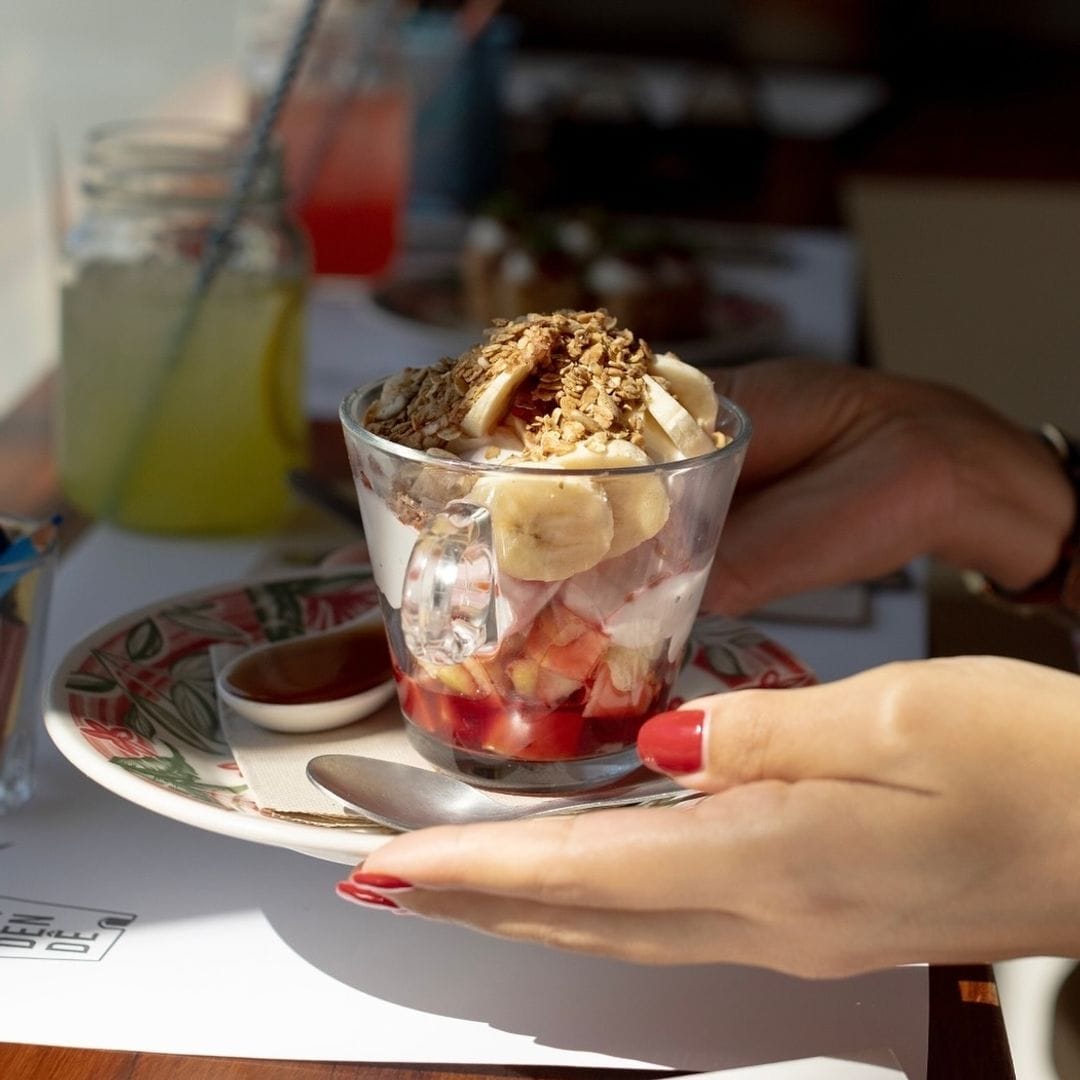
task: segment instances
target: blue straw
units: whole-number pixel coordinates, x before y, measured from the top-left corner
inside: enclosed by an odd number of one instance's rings
[[[0,599],[4,598],[14,587],[24,574],[33,568],[35,560],[51,545],[55,538],[56,530],[62,519],[61,514],[54,514],[51,518],[13,540],[0,555]]]

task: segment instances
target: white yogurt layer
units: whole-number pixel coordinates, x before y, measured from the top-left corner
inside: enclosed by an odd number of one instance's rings
[[[362,485],[358,485],[359,500],[371,562],[374,580],[388,603],[395,609],[400,609],[407,564],[419,535],[417,530],[401,522],[385,503],[372,491]]]
[[[632,578],[625,577],[625,567],[604,571],[605,563],[593,570],[570,579],[563,586],[558,598],[575,614],[601,629],[615,645],[630,649],[648,649],[665,640],[669,641],[668,659],[675,661],[680,656],[692,629],[708,575],[707,569],[689,570],[657,578],[636,588]]]

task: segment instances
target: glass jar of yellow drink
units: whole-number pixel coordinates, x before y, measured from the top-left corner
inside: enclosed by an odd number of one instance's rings
[[[281,522],[290,504],[288,473],[306,458],[306,427],[303,396],[303,307],[309,260],[305,240],[286,215],[279,153],[266,155],[238,222],[227,239],[227,256],[203,292],[196,283],[237,177],[245,147],[243,135],[196,124],[135,122],[98,128],[88,138],[81,177],[85,211],[67,239],[62,290],[58,457],[63,491],[86,514],[138,529],[172,533],[219,534],[268,530]]]

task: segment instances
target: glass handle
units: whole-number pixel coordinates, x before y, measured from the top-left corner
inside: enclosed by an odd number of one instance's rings
[[[485,507],[457,501],[437,515],[415,543],[406,568],[401,607],[402,630],[407,647],[416,658],[438,664],[456,664],[497,641],[495,564],[492,552],[492,531],[490,517]]]

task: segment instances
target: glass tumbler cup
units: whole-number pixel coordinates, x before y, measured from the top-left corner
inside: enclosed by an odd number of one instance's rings
[[[330,0],[325,5],[277,125],[283,146],[285,170],[292,207],[310,238],[314,272],[318,275],[371,276],[389,271],[401,245],[412,153],[413,103],[401,38],[402,5],[376,0]],[[251,115],[256,116],[278,77],[283,51],[303,10],[303,0],[246,0],[241,6],[240,40]]]
[[[375,580],[378,586],[406,729],[413,746],[431,763],[476,785],[522,792],[565,791],[612,782],[640,766],[634,743],[643,720],[664,709],[680,668],[750,435],[749,419],[736,405],[721,398],[716,429],[729,437],[726,446],[696,458],[639,467],[574,471],[481,463],[416,451],[371,434],[362,421],[382,384],[353,390],[340,410]],[[615,532],[603,558],[582,570],[573,545],[589,543],[589,514],[597,499],[614,509]],[[640,514],[657,514],[663,525],[635,543],[634,524]],[[515,532],[516,522],[530,517],[541,526],[528,539]]]

